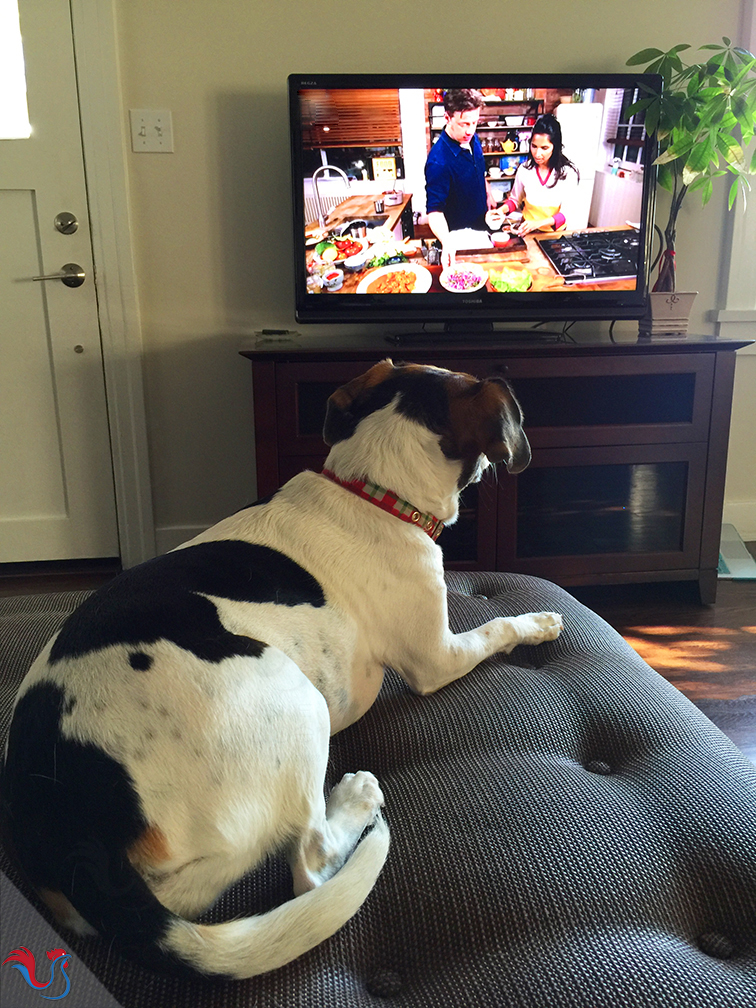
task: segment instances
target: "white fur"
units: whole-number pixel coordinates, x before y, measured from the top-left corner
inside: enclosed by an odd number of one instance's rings
[[[394,667],[417,693],[430,693],[464,675],[491,654],[556,638],[562,625],[558,614],[543,613],[496,619],[463,634],[449,631],[441,549],[423,531],[388,514],[315,472],[301,472],[269,501],[229,517],[180,548],[211,540],[242,539],[283,552],[317,579],[327,600],[323,607],[247,603],[212,597],[224,627],[267,643],[261,658],[235,657],[210,665],[165,640],[149,647],[154,663],[148,674],[115,675],[109,670],[124,666],[126,648],[118,646],[49,667],[43,652],[22,687],[50,678],[75,693],[78,703],[61,721],[64,735],[100,746],[125,766],[135,783],[147,821],[163,835],[169,857],[138,868],[160,901],[182,919],[172,926],[164,945],[201,970],[247,977],[279,967],[328,937],[356,912],[374,884],[387,855],[390,837],[379,810],[384,800],[377,781],[367,771],[345,777],[323,801],[329,735],[360,719],[379,694],[386,665]],[[436,434],[399,414],[395,402],[363,418],[352,436],[334,445],[325,465],[346,480],[364,475],[448,523],[456,520],[461,463],[444,457]],[[209,927],[188,923],[234,882],[280,845],[286,845],[298,896],[269,914]],[[474,469],[476,479],[489,463],[482,453]],[[354,849],[370,823],[374,827]]]

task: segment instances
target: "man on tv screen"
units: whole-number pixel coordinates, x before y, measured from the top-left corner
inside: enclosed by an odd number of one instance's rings
[[[444,93],[445,128],[429,152],[425,167],[426,195],[426,209],[429,226],[441,243],[447,255],[451,252],[449,245],[449,235],[451,231],[466,229],[486,230],[485,216],[488,210],[494,208],[497,202],[490,190],[485,176],[486,168],[481,144],[476,132],[484,99],[479,91],[472,89],[450,89]]]

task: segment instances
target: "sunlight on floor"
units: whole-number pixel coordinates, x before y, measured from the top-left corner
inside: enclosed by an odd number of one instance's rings
[[[725,698],[739,695],[743,692],[732,679],[733,673],[732,651],[751,643],[751,635],[756,634],[756,626],[746,626],[734,628],[691,626],[679,626],[669,627],[653,625],[624,627],[622,631],[623,638],[648,664],[690,697]],[[721,676],[725,680],[719,685],[712,677]]]

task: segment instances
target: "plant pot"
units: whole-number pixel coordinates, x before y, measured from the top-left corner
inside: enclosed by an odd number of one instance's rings
[[[639,321],[639,336],[646,338],[686,337],[688,331],[690,311],[698,292],[649,292],[646,313]]]

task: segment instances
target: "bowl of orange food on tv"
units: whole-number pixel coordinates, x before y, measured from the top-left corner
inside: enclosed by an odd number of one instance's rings
[[[403,262],[379,267],[372,270],[363,277],[357,288],[357,294],[387,294],[426,293],[430,288],[432,280],[432,274],[422,265]]]

